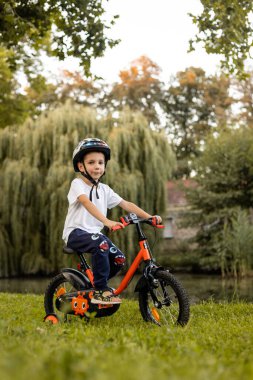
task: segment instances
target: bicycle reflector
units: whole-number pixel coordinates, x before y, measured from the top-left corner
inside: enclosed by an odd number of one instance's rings
[[[151,312],[156,321],[159,321],[160,320],[160,316],[156,308],[154,306],[151,310]]]

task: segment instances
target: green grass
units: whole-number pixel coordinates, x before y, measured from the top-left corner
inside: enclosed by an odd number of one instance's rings
[[[0,365],[0,379],[5,380],[52,380],[56,379],[87,380],[133,380],[176,379],[180,380],[253,379],[253,352],[252,348],[253,338],[253,304],[239,303],[235,304],[221,303],[223,304],[208,303],[192,306],[190,323],[185,328],[177,327],[159,327],[143,321],[139,312],[137,302],[125,300],[116,314],[107,318],[95,319],[89,322],[73,317],[70,323],[52,325],[44,322],[43,296],[27,295],[20,295],[0,293],[0,340],[1,344]]]

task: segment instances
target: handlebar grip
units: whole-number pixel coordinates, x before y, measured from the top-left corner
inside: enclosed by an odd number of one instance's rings
[[[113,229],[110,230],[115,231],[121,229],[122,229],[130,224],[130,223],[126,221],[122,216],[120,219],[122,224],[123,224],[124,227],[123,227],[119,225],[117,225],[111,228]]]
[[[113,229],[110,230],[114,231],[124,228],[119,225],[117,225],[111,228]]]

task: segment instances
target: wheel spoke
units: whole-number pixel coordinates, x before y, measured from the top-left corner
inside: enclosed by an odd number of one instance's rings
[[[163,308],[162,306],[161,313],[166,320],[169,319],[171,320],[174,325],[177,321],[177,316],[178,312],[176,309],[174,314],[173,312],[172,312],[170,308],[171,307],[164,306]]]
[[[189,301],[186,293],[180,283],[168,271],[164,270],[157,273],[156,277],[159,286],[153,290],[155,297],[155,301],[152,297],[149,290],[139,294],[139,303],[141,312],[144,319],[160,325],[165,325],[168,327],[172,325],[178,325],[176,324],[184,325],[189,321]],[[155,306],[156,312],[151,313]]]
[[[168,323],[167,317],[168,318],[169,318],[174,325],[177,321],[177,318],[179,310],[179,309],[176,305],[172,300],[172,298],[176,298],[174,294],[173,296],[172,293],[168,291],[168,287],[164,286],[165,284],[161,285],[163,286],[157,289],[156,295],[158,299],[163,305],[160,311],[165,321]],[[170,300],[170,304],[166,305],[165,297]]]

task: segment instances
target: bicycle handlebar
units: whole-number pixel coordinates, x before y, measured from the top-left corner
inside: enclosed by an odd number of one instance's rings
[[[120,218],[121,223],[125,226],[123,227],[119,225],[112,227],[112,229],[110,230],[115,231],[121,229],[131,224],[143,223],[151,225],[154,227],[159,228],[165,228],[165,226],[163,225],[157,224],[157,219],[155,216],[150,218],[144,219],[140,219],[136,216],[137,215],[132,213]]]

